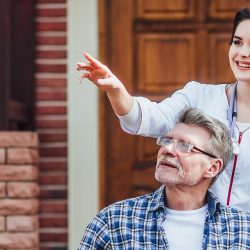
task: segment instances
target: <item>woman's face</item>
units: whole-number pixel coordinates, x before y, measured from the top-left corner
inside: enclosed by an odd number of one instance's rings
[[[249,19],[242,21],[238,26],[234,35],[232,44],[229,51],[229,60],[231,68],[238,82],[249,82],[250,84],[250,19]]]

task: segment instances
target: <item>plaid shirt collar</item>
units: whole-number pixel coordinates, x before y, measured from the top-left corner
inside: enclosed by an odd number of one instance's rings
[[[165,209],[165,200],[166,196],[165,193],[165,186],[163,185],[155,192],[154,193],[152,199],[148,207],[149,207],[149,211],[155,211],[162,208],[163,209]],[[210,216],[214,216],[217,211],[217,213],[221,212],[222,207],[220,202],[216,196],[212,193],[209,191],[207,191],[206,198],[208,206],[208,211],[210,215]]]

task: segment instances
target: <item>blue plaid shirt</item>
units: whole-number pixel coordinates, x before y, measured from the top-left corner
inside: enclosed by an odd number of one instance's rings
[[[96,216],[88,226],[82,239],[78,249],[134,249],[138,250],[169,249],[167,237],[162,226],[166,213],[164,188],[163,186],[153,193],[139,197],[118,202],[105,208],[100,212]],[[229,250],[250,249],[250,214],[222,205],[212,193],[207,192],[208,212],[206,216],[202,246],[202,249],[213,249]]]

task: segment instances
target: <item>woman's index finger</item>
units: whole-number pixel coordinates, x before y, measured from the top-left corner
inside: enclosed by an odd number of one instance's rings
[[[88,54],[89,53],[84,52],[83,53],[85,57],[93,66],[103,68],[103,64],[99,61],[93,57]]]

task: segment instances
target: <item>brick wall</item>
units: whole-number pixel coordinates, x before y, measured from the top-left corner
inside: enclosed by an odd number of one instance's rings
[[[38,139],[37,134],[29,132],[0,132],[0,249],[35,249],[39,247],[38,218],[38,207],[39,203],[37,198],[39,190],[38,179],[38,169],[37,165],[38,161]]]
[[[43,250],[67,249],[67,236],[68,232],[67,227],[67,129],[66,125],[67,117],[66,103],[67,99],[66,92],[66,6],[66,0],[35,0],[35,27],[36,31],[35,35],[36,41],[36,60],[35,58],[36,70],[35,76],[36,82],[36,100],[35,104],[36,110],[36,130],[39,134],[40,148],[39,181],[40,185],[40,249]]]

